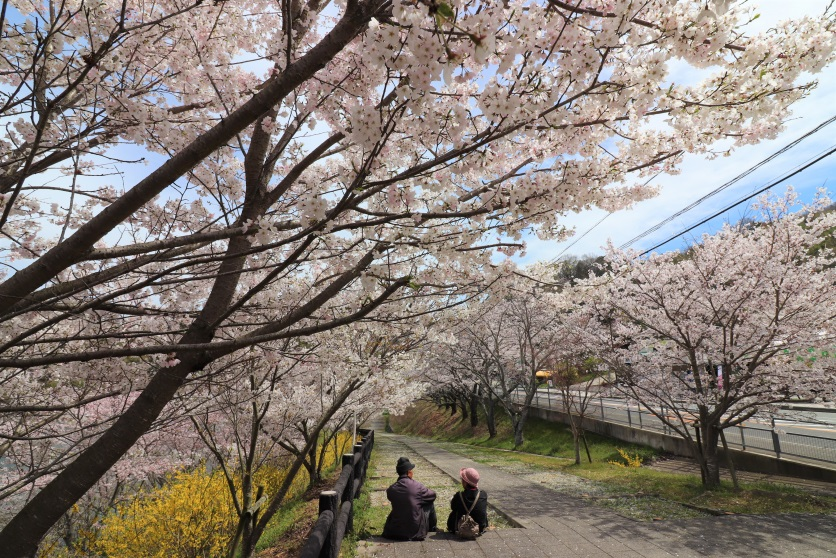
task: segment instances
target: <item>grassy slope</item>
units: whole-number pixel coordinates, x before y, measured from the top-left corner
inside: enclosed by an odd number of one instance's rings
[[[471,444],[487,448],[514,450],[512,425],[505,414],[498,416],[496,437],[490,439],[482,415],[477,427],[471,427],[469,420],[462,421],[460,415],[451,416],[449,412],[444,412],[428,402],[419,402],[402,417],[390,417],[390,422],[396,431],[445,441]],[[523,452],[574,459],[574,447],[571,433],[567,426],[535,418],[529,418],[525,425],[524,444],[517,450]],[[617,441],[588,432],[586,436],[593,462],[621,460],[618,449],[626,450],[630,455],[638,455],[644,459],[650,459],[659,453],[655,450],[648,447]],[[586,461],[586,456],[582,445],[581,448],[582,461]]]
[[[302,546],[306,541],[311,528],[318,518],[319,500],[320,491],[329,490],[334,486],[342,469],[332,467],[322,472],[323,479],[312,488],[308,490],[302,495],[285,503],[273,517],[256,545],[256,551],[258,558],[285,558],[297,555]]]
[[[518,452],[506,451],[513,449],[513,436],[509,422],[504,416],[498,421],[496,438],[490,440],[482,420],[475,429],[458,415],[453,416],[429,403],[419,402],[402,417],[389,417],[395,432],[427,437],[457,444],[445,444],[445,448],[460,453],[480,462],[501,466],[511,463],[532,470],[553,471],[580,476],[604,487],[604,496],[598,502],[637,519],[655,519],[687,516],[692,506],[735,513],[831,513],[836,511],[836,498],[815,495],[784,485],[761,483],[745,485],[736,493],[726,481],[718,491],[705,492],[698,476],[666,473],[643,467],[637,468],[618,467],[607,461],[624,462],[617,450],[622,449],[632,456],[639,455],[644,461],[658,455],[655,450],[591,434],[587,435],[594,463],[587,463],[582,449],[582,465],[575,465],[571,433],[565,425],[531,418],[525,430],[525,442]]]

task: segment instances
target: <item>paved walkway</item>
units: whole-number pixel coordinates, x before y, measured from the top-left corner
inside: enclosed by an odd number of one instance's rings
[[[797,558],[836,558],[836,515],[728,516],[646,523],[634,521],[488,466],[477,463],[417,439],[386,434],[380,428],[375,436],[391,436],[452,477],[457,478],[460,467],[471,466],[478,468],[482,486],[489,492],[490,504],[524,528],[491,530],[475,541],[463,541],[447,533],[435,533],[422,542],[393,542],[380,538],[360,543],[358,554],[363,557],[397,558],[416,556],[442,558],[492,558],[556,556],[570,558],[665,558],[672,557],[695,558],[704,556],[754,558],[788,557]]]

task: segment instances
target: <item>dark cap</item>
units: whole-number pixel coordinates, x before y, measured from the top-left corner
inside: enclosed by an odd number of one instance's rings
[[[403,475],[414,468],[414,464],[410,462],[408,458],[404,457],[400,457],[397,462],[396,467],[396,471],[398,475]]]

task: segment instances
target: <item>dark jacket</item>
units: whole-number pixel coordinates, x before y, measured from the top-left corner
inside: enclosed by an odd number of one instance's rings
[[[465,503],[468,509],[473,503],[477,493],[477,489],[468,488],[454,495],[451,501],[451,506],[452,510],[447,521],[447,528],[449,532],[455,532],[456,526],[460,517],[466,513]],[[484,532],[488,528],[487,509],[487,493],[482,489],[479,494],[479,498],[469,515],[479,524],[480,532]],[[463,494],[464,504],[463,504],[459,494]]]
[[[391,503],[392,509],[387,519],[382,533],[383,537],[399,540],[423,540],[428,534],[428,526],[424,508],[430,506],[436,498],[436,493],[419,482],[405,475],[399,477],[398,481],[391,485],[387,490],[387,498]]]

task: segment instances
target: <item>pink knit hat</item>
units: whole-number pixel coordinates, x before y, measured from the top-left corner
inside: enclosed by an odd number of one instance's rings
[[[462,468],[460,471],[460,476],[463,481],[467,484],[471,486],[476,487],[480,479],[479,473],[473,468]]]

